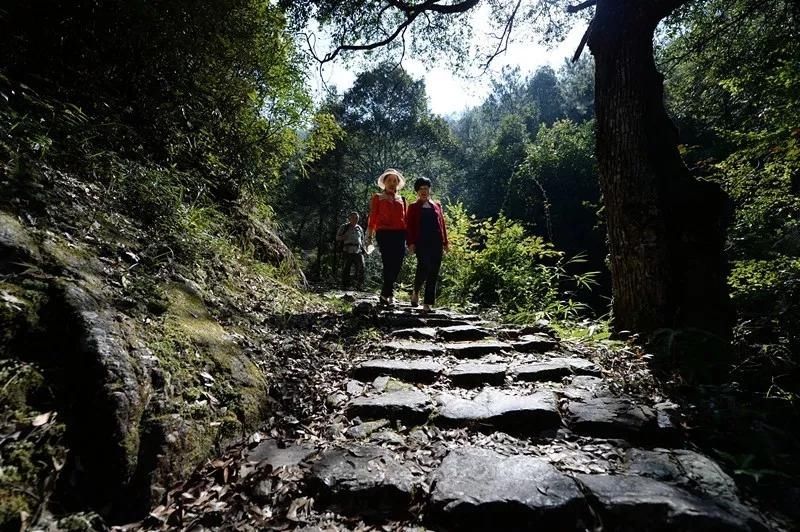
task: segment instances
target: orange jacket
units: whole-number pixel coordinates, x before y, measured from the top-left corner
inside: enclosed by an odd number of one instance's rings
[[[370,210],[368,220],[368,231],[372,233],[378,230],[406,230],[406,203],[404,198],[398,194],[391,194],[383,192],[378,194],[374,194],[370,203]]]

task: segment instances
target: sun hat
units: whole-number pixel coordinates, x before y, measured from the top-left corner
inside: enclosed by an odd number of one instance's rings
[[[397,191],[403,188],[405,184],[405,179],[400,171],[392,168],[388,168],[378,177],[377,182],[377,186],[382,189],[385,189],[384,179],[389,175],[394,175],[398,177],[399,181]]]

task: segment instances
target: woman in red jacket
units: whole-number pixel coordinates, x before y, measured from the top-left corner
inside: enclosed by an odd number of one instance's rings
[[[394,303],[394,286],[401,269],[405,253],[406,219],[406,203],[398,191],[404,187],[405,180],[401,173],[391,168],[383,172],[376,182],[383,192],[373,195],[370,204],[370,211],[368,220],[367,241],[371,242],[375,237],[380,250],[383,266],[383,281],[380,298],[381,303],[389,305]]]
[[[425,287],[423,312],[429,312],[435,300],[437,282],[443,254],[449,247],[446,228],[441,205],[430,198],[431,181],[425,177],[416,179],[414,187],[419,199],[408,207],[407,217],[407,241],[409,252],[417,254],[417,264],[414,283],[414,290],[411,296],[411,306],[417,306],[419,302],[419,293],[424,283]]]

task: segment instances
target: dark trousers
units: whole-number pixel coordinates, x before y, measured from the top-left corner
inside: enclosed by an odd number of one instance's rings
[[[405,253],[405,230],[378,230],[376,233],[376,238],[381,254],[383,269],[383,279],[381,295],[385,297],[393,297],[394,285],[399,275]]]
[[[435,302],[437,283],[443,255],[442,246],[425,246],[416,248],[417,263],[416,267],[414,283],[414,290],[418,293],[425,284],[424,301],[425,304],[431,305]]]
[[[364,255],[357,253],[349,253],[345,252],[343,255],[342,288],[346,289],[350,283],[350,274],[351,268],[355,268],[355,274],[356,286],[360,289],[363,287],[365,266]]]

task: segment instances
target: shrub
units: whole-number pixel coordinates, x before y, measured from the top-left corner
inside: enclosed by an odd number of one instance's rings
[[[594,273],[578,277],[566,275],[565,267],[568,262],[562,253],[539,237],[526,234],[522,225],[501,215],[496,219],[479,220],[468,214],[460,203],[446,209],[450,250],[443,262],[441,278],[442,290],[441,300],[451,304],[463,305],[472,304],[484,307],[495,307],[505,316],[513,320],[528,321],[539,318],[573,317],[585,306],[574,301],[571,293],[563,290],[570,285],[588,288],[592,285]]]

